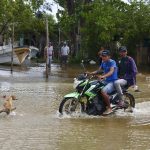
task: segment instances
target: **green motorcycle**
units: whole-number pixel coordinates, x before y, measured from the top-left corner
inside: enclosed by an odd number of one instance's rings
[[[74,87],[76,91],[72,93],[70,93],[64,96],[64,98],[61,102],[59,108],[59,113],[62,114],[85,113],[89,115],[102,115],[103,113],[106,109],[106,105],[103,100],[102,96],[100,94],[101,89],[105,86],[104,82],[102,81],[96,80],[92,80],[93,76],[89,77],[88,76],[87,74],[82,74],[75,78],[74,81]],[[134,107],[135,107],[135,100],[132,94],[131,94],[127,91],[128,87],[121,87],[123,88],[124,100],[125,105],[122,107],[118,107],[119,99],[117,92],[115,91],[110,94],[110,99],[112,110],[115,111],[119,109],[123,109],[132,112]]]

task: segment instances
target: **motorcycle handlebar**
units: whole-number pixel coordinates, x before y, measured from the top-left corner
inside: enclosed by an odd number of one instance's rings
[[[85,77],[89,77],[89,79],[91,79],[97,76],[89,73],[84,73],[85,75]]]
[[[98,77],[99,76],[88,73],[84,73],[86,77],[88,77],[88,75],[90,80],[95,77],[98,78]],[[102,82],[102,81],[106,80],[104,78],[102,79],[97,79]]]

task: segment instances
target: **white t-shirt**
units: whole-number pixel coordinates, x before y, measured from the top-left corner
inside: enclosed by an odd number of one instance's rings
[[[64,56],[64,55],[67,56],[69,54],[70,50],[68,46],[66,45],[67,46],[62,46],[61,49],[61,55]]]
[[[51,47],[48,47],[47,52],[48,56],[52,56],[53,50],[53,46],[49,46]]]

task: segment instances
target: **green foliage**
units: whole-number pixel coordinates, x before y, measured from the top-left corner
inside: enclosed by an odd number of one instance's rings
[[[36,16],[36,13],[44,3],[44,0],[1,0],[0,3],[0,34],[10,37],[12,36],[12,25],[14,22],[15,30],[15,38],[17,39],[20,35],[21,34],[25,33],[26,34],[33,34],[39,37],[40,37],[41,34],[45,34],[45,20],[46,14],[44,14],[42,19],[38,19]],[[55,22],[52,15],[48,15],[49,27],[49,31],[52,32],[55,24]],[[47,7],[49,11],[50,9],[50,5],[46,4],[46,9]]]
[[[68,1],[64,0],[54,0],[57,2],[65,9],[59,12],[60,14],[59,21],[60,25],[64,32],[68,34],[68,37],[70,37],[69,32],[75,30],[77,35],[78,23],[80,22],[81,47],[81,50],[85,56],[88,55],[91,57],[94,57],[99,49],[100,45],[108,46],[106,47],[113,49],[114,53],[116,53],[115,49],[116,50],[113,46],[116,40],[128,46],[132,54],[136,53],[135,52],[135,45],[140,43],[145,38],[150,37],[150,6],[148,2],[143,0],[137,1],[139,0],[131,0],[129,5],[120,0],[96,0],[87,2],[83,0],[79,1],[70,1],[70,8],[73,7],[73,12],[69,14]],[[121,37],[124,39],[120,41]]]
[[[81,63],[82,58],[83,60],[82,51],[78,52],[80,53],[76,53],[78,54],[74,57],[70,57],[69,59],[69,63],[72,64]]]
[[[101,45],[108,46],[106,47],[111,48],[114,53],[116,53],[116,49],[114,45],[116,41],[118,41],[128,46],[131,53],[135,54],[135,45],[143,42],[144,38],[150,38],[150,5],[148,1],[142,0],[131,0],[129,5],[120,0],[58,0],[54,0],[64,9],[59,11],[57,15],[58,19],[58,23],[56,24],[52,16],[48,14],[50,36],[57,38],[56,34],[58,34],[55,28],[60,28],[61,32],[61,40],[67,40],[71,41],[72,52],[75,52],[74,58],[86,57],[88,56],[94,58],[98,51]],[[44,3],[44,0],[0,0],[0,34],[8,34],[10,37],[12,30],[11,32],[12,23],[15,23],[15,35],[23,33],[33,33],[39,37],[45,33],[45,18],[38,19],[35,14]],[[50,10],[51,3],[47,3],[45,7]],[[77,49],[77,43],[80,44],[80,50]],[[80,34],[81,39],[78,42],[77,36],[78,38]],[[53,34],[54,29],[55,31],[55,35]],[[124,39],[120,40],[122,36]]]
[[[145,37],[147,37],[150,33],[149,26],[150,28],[150,5],[148,5],[141,1],[137,2],[139,1],[133,1],[129,7],[128,7],[125,20],[126,23],[125,28],[126,26],[125,38],[127,42],[129,40],[127,39],[135,38],[136,36],[136,40],[137,42],[141,40]]]

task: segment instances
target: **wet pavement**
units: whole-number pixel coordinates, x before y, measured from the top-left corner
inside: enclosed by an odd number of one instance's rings
[[[5,114],[0,114],[0,150],[71,150],[123,150],[150,150],[150,74],[138,74],[138,85],[141,92],[134,92],[132,88],[130,90],[136,98],[136,107],[133,113],[126,113],[121,110],[116,113],[115,115],[106,117],[95,117],[84,115],[67,116],[59,117],[58,110],[59,104],[64,95],[72,91],[73,90],[72,86],[73,78],[83,70],[77,66],[75,67],[71,66],[66,70],[62,70],[59,65],[53,63],[49,78],[45,80],[45,66],[41,63],[39,67],[21,68],[16,68],[12,75],[9,71],[0,70],[0,86],[1,96],[4,94],[8,95],[15,94],[19,100],[13,103],[18,108],[8,116]],[[4,101],[2,98],[0,104],[1,108]]]

